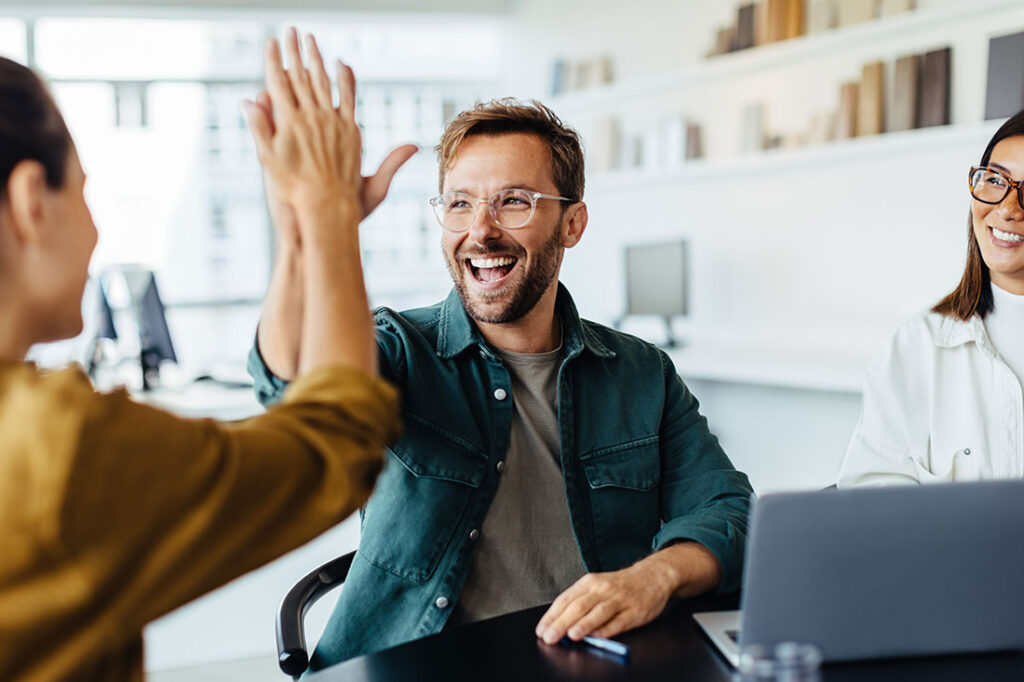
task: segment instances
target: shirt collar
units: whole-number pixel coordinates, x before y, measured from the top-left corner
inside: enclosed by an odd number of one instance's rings
[[[437,355],[445,359],[453,358],[474,345],[489,353],[489,347],[463,306],[454,287],[441,306],[437,347]],[[559,282],[556,300],[556,311],[562,323],[563,343],[566,358],[572,358],[587,350],[599,358],[612,358],[616,355],[600,341],[591,329],[583,325],[571,296],[565,287]]]
[[[982,318],[975,313],[969,320],[964,321],[948,315],[943,315],[941,326],[935,338],[935,344],[940,347],[945,347],[949,348],[973,342],[991,356],[995,356],[996,352],[985,329]]]

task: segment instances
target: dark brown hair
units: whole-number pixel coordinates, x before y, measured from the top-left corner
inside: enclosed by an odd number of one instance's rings
[[[535,134],[547,144],[551,152],[553,177],[560,195],[574,201],[582,200],[584,189],[584,158],[579,136],[574,130],[564,125],[553,111],[536,100],[522,102],[513,98],[503,98],[479,104],[470,109],[462,112],[448,124],[436,149],[440,168],[439,175],[439,188],[443,188],[445,175],[450,170],[462,142],[468,137],[476,135],[497,135],[511,133],[526,133]]]
[[[984,262],[974,231],[972,213],[969,211],[967,225],[968,237],[967,260],[962,278],[956,289],[935,305],[932,311],[967,321],[976,313],[983,318],[992,311],[994,306],[991,288],[989,268]],[[1024,135],[1024,110],[1008,119],[994,134],[983,153],[979,165],[985,166],[989,164],[993,149],[1001,141],[1008,138]]]
[[[66,164],[71,145],[71,140],[65,122],[44,83],[33,71],[11,60],[0,57],[0,202],[5,198],[7,182],[14,167],[22,161],[29,159],[37,161],[44,166],[47,185],[54,190],[64,185]]]

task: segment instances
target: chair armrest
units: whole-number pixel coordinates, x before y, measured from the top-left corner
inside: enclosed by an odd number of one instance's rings
[[[280,667],[282,671],[296,679],[307,669],[309,660],[304,633],[304,618],[309,608],[322,596],[344,582],[355,555],[354,551],[326,563],[308,574],[296,583],[286,595],[279,610],[276,626],[277,646]]]

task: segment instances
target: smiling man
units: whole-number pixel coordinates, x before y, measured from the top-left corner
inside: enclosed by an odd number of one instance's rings
[[[380,373],[401,388],[405,434],[389,451],[388,463],[364,512],[360,547],[334,613],[310,664],[315,668],[437,632],[445,628],[552,601],[535,632],[546,643],[588,635],[611,636],[653,620],[672,597],[688,597],[708,590],[733,591],[739,586],[751,487],[746,477],[733,468],[665,353],[647,342],[581,319],[558,275],[565,250],[578,244],[587,226],[583,154],[578,136],[541,104],[499,99],[465,111],[449,124],[438,147],[441,195],[431,200],[442,229],[442,249],[455,286],[452,295],[438,305],[399,313],[383,308],[376,313]],[[262,401],[275,402],[293,372],[302,326],[301,243],[282,244],[280,276],[272,284],[250,364]]]

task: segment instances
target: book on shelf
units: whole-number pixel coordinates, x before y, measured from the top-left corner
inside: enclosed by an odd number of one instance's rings
[[[570,63],[565,59],[560,58],[555,60],[552,66],[551,95],[559,95],[565,92],[569,89],[570,72]]]
[[[1009,117],[1024,109],[1024,32],[991,38],[989,45],[985,116],[986,120]]]
[[[587,160],[591,168],[596,171],[610,171],[622,167],[622,154],[623,138],[620,120],[614,117],[603,117],[595,122],[594,132],[592,138],[591,151]]]
[[[684,116],[678,115],[671,115],[658,120],[655,143],[653,147],[655,167],[665,169],[674,169],[680,166],[684,158],[685,136],[687,122]]]
[[[917,127],[921,128],[940,125],[950,124],[950,80],[951,48],[947,47],[929,52],[923,56],[920,77],[920,99],[918,105]]]
[[[916,8],[915,0],[884,0],[882,7],[883,15],[888,16],[912,10]]]
[[[614,70],[612,56],[602,55],[596,59],[596,67],[597,82],[602,85],[611,83],[614,79]]]
[[[598,79],[596,69],[596,62],[589,60],[581,60],[575,63],[575,74],[574,89],[586,89],[598,84]]]
[[[870,20],[877,17],[877,7],[876,0],[840,0],[838,7],[838,26],[845,26]]]
[[[647,141],[643,135],[634,135],[629,140],[628,148],[629,152],[628,166],[635,169],[643,168],[647,162],[646,155]]]
[[[767,17],[766,21],[767,25],[767,42],[774,42],[783,39],[785,16],[785,4],[788,0],[765,0]]]
[[[829,30],[836,27],[837,23],[836,16],[836,8],[834,0],[810,0],[807,9],[807,29],[808,33],[817,33]]]
[[[686,133],[684,158],[688,160],[703,158],[704,153],[701,127],[697,124],[689,122],[686,126]]]
[[[754,4],[754,40],[755,46],[765,45],[769,42],[768,36],[769,32],[767,4],[765,0],[760,0]]]
[[[919,55],[909,55],[897,59],[894,68],[892,100],[888,130],[893,131],[909,130],[916,127],[919,95],[919,75],[921,59]]]
[[[712,53],[714,55],[719,55],[726,54],[733,51],[733,47],[736,41],[736,27],[731,25],[719,29],[716,35],[716,43]]]
[[[836,114],[834,139],[846,139],[856,136],[857,130],[857,123],[859,86],[859,82],[849,82],[842,85],[840,89],[840,95],[839,106]]]
[[[750,48],[755,45],[755,5],[751,3],[739,7],[737,11],[735,50],[741,50]]]
[[[765,116],[763,103],[756,103],[745,106],[742,112],[741,152],[747,153],[760,151],[765,148]]]
[[[858,96],[858,110],[856,120],[856,136],[862,136],[879,134],[884,131],[884,62],[876,61],[863,66]]]
[[[810,126],[806,137],[807,143],[813,145],[822,144],[833,140],[835,136],[836,120],[835,114],[830,112],[818,112],[812,115],[810,122]]]
[[[789,39],[798,37],[804,34],[804,23],[805,19],[804,10],[804,6],[805,0],[787,0],[785,4],[785,15],[783,29],[783,35],[784,39]]]

